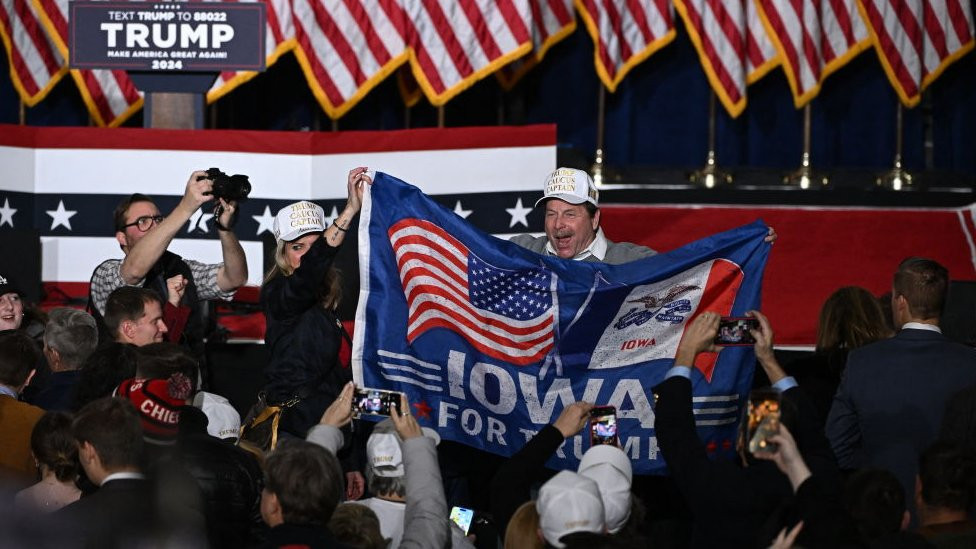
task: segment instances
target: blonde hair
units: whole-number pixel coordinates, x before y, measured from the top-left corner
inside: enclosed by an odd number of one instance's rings
[[[324,308],[334,310],[338,308],[342,295],[341,272],[333,266],[330,266],[322,282],[319,294]],[[264,278],[263,284],[266,284],[278,276],[291,276],[295,270],[288,264],[285,254],[285,246],[289,243],[278,239],[273,256],[275,264],[269,269]]]
[[[545,545],[537,533],[540,526],[540,519],[536,508],[535,501],[528,501],[521,505],[512,516],[505,531],[504,544],[504,549],[542,549]]]

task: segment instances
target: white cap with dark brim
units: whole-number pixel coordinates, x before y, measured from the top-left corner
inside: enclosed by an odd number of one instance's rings
[[[325,224],[325,214],[322,207],[309,201],[300,201],[284,207],[276,214],[273,225],[273,233],[278,241],[293,241],[307,234],[315,232],[322,232],[326,229]]]
[[[546,179],[543,196],[535,204],[536,208],[547,199],[554,198],[576,205],[588,202],[595,206],[599,206],[599,192],[591,177],[584,171],[577,169],[561,167],[552,172]]]

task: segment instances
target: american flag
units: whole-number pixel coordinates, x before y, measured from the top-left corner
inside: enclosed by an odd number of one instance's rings
[[[970,1],[966,0],[858,0],[859,6],[867,24],[878,55],[890,81],[905,105],[914,106],[920,101],[922,90],[934,81],[948,65],[974,48],[973,18]]]
[[[496,267],[479,258],[463,244],[433,222],[408,217],[392,225],[387,232],[397,260],[397,266],[408,308],[407,340],[411,343],[432,328],[445,328],[459,334],[472,346],[486,355],[521,367],[540,361],[553,348],[556,311],[552,272],[542,267],[512,270]]]
[[[495,74],[504,89],[510,89],[530,70],[541,61],[548,50],[559,41],[572,33],[576,28],[576,22],[573,11],[573,0],[530,0],[515,4],[520,14],[526,21],[530,21],[530,32],[532,44],[532,52],[504,67]]]
[[[594,54],[597,72],[607,89],[613,93],[620,82],[633,67],[670,42],[675,36],[674,21],[671,4],[668,0],[652,0],[641,2],[626,0],[576,0],[577,7],[594,42]]]
[[[442,105],[475,82],[531,50],[531,12],[510,1],[446,2],[410,0],[379,0],[372,2],[356,2],[348,0],[294,0],[295,52],[318,101],[331,117],[336,118],[345,113],[399,66],[409,60],[417,81],[433,105]]]
[[[117,70],[70,70],[71,74],[93,119],[98,125],[115,127],[121,124],[130,116],[142,107],[143,99],[125,71]],[[63,56],[67,57],[69,6],[69,0],[35,0],[35,5],[39,10],[40,19]]]
[[[266,66],[270,67],[284,54],[292,50],[294,46],[294,30],[292,8],[292,3],[288,0],[238,0],[242,1],[262,1],[266,6],[265,52],[266,56]],[[253,71],[225,71],[220,74],[207,94],[207,101],[212,103],[259,74]],[[227,1],[225,0],[205,0],[209,1]]]
[[[330,117],[338,118],[350,109],[374,87],[408,58],[404,37],[404,16],[398,0],[380,0],[372,2],[355,2],[339,0],[294,0],[292,4],[296,45],[294,52],[319,103]]]
[[[25,104],[32,107],[44,98],[49,90],[57,83],[67,70],[63,58],[44,31],[30,0],[1,0],[0,5],[0,35],[6,47],[11,66],[11,74],[14,85]]]
[[[751,84],[759,80],[780,62],[779,56],[774,45],[770,39],[757,12],[756,4],[749,0],[746,4],[746,19],[747,23],[746,46],[746,82]]]
[[[741,1],[728,2],[716,0],[674,0],[675,7],[683,18],[690,37],[697,50],[704,69],[714,92],[731,116],[736,117],[745,109],[746,103],[747,24],[745,7]]]
[[[867,46],[868,33],[853,0],[804,0],[800,2],[789,0],[758,0],[757,4],[770,36],[781,54],[781,60],[797,107],[803,106],[818,94],[822,80],[828,73],[837,69]]]

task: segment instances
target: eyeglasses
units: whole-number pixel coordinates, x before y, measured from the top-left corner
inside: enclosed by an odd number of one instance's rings
[[[143,216],[138,218],[133,222],[122,226],[122,230],[123,230],[129,227],[136,226],[139,231],[144,232],[148,231],[153,225],[161,223],[164,219],[164,217],[160,215],[154,216]]]

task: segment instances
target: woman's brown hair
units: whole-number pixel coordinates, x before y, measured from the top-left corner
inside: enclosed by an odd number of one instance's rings
[[[856,286],[841,287],[828,297],[823,306],[820,313],[816,347],[816,352],[828,352],[840,349],[853,349],[891,336],[881,305],[876,297],[867,290]]]

